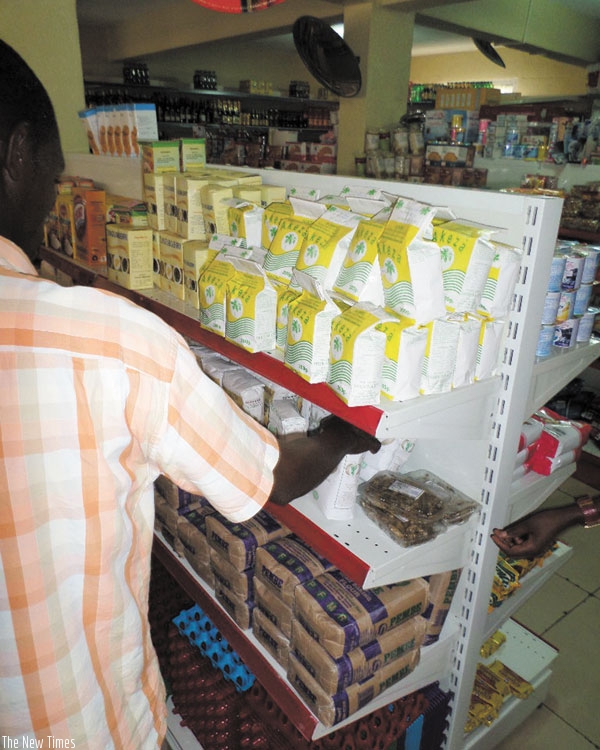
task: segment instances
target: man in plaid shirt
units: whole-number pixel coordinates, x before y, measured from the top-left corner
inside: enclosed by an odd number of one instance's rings
[[[33,263],[42,238],[43,221],[54,200],[54,184],[64,167],[57,126],[51,102],[36,75],[8,45],[0,44],[0,734],[25,746],[140,749],[160,747],[166,734],[165,691],[148,629],[147,610],[154,514],[153,481],[162,472],[183,489],[205,496],[224,515],[237,522],[253,516],[268,500],[283,504],[320,484],[346,454],[378,449],[378,442],[338,420],[330,420],[317,436],[281,442],[245,414],[202,372],[184,340],[159,318],[116,295],[85,287],[62,287],[38,276]]]

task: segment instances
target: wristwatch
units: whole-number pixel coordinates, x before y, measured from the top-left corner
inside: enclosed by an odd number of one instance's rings
[[[576,502],[583,514],[584,520],[584,528],[591,528],[600,525],[600,510],[596,504],[595,499],[591,496],[587,495],[577,498],[576,497]]]

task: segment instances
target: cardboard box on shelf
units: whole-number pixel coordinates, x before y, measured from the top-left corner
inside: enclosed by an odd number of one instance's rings
[[[105,227],[106,205],[106,192],[100,189],[80,188],[75,188],[72,197],[75,234],[75,257],[84,263],[93,266],[106,264],[106,231]]]
[[[439,87],[436,94],[435,109],[454,109],[477,110],[484,104],[499,104],[501,99],[501,93],[500,89],[490,88],[477,88],[473,87],[459,88],[447,88]]]
[[[107,224],[106,228],[107,244],[107,278],[128,289],[145,289],[153,287],[153,252],[152,229],[136,228],[115,224]]]

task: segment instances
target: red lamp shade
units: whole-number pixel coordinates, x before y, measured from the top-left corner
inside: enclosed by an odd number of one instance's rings
[[[282,3],[285,0],[191,0],[199,5],[213,11],[232,14],[237,14],[254,12],[266,9],[272,6]]]

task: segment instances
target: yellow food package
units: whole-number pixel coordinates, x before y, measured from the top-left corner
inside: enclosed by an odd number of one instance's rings
[[[199,280],[203,271],[207,266],[217,255],[217,251],[209,249],[208,243],[198,240],[189,240],[184,242],[183,247],[183,264],[184,276],[185,298],[186,302],[192,304],[196,309],[200,309],[200,303]]]
[[[495,241],[491,241],[495,251],[495,255],[479,301],[478,312],[492,318],[503,318],[510,311],[515,287],[521,267],[522,253],[520,249]]]
[[[264,206],[263,221],[261,237],[261,243],[264,248],[268,249],[276,234],[279,224],[284,217],[290,217],[293,213],[293,209],[291,203],[287,202],[277,202]]]
[[[163,174],[167,172],[178,172],[180,168],[179,151],[179,143],[176,141],[153,141],[140,143],[143,163],[143,173]]]
[[[229,230],[227,215],[227,201],[233,197],[232,188],[214,183],[211,183],[201,188],[201,200],[205,226],[207,233],[216,233],[227,234]]]
[[[383,301],[383,289],[381,285],[381,273],[378,255],[378,242],[385,228],[385,223],[373,221],[361,220],[352,236],[348,250],[333,286],[333,291],[352,302],[356,302],[363,299],[365,291],[369,289],[370,283],[376,285],[377,290],[375,294],[366,295],[368,300],[378,304]]]
[[[252,260],[234,259],[235,272],[227,282],[227,298],[225,338],[250,352],[269,351],[275,348],[275,339],[277,308],[277,294],[263,269]]]
[[[164,182],[163,175],[159,174],[148,173],[143,175],[143,189],[144,199],[147,205],[148,211],[148,226],[159,231],[164,231],[166,227],[165,222],[164,197]]]
[[[295,265],[296,269],[303,271],[315,278],[327,289],[331,289],[333,285],[346,256],[352,237],[360,221],[360,216],[347,210],[331,206],[312,223],[304,240]]]
[[[446,312],[444,301],[441,256],[440,249],[436,244],[422,239],[423,235],[431,231],[431,223],[435,209],[430,206],[410,200],[400,199],[393,210],[378,243],[378,252],[381,269],[385,306],[396,313],[415,319],[418,324],[427,323]]]
[[[262,230],[264,209],[260,206],[236,198],[228,201],[228,207],[227,212],[229,228],[229,232],[233,237],[244,238],[248,246],[260,246],[262,238]]]
[[[415,325],[415,320],[402,316],[396,316],[396,318],[380,322],[379,329],[387,336],[382,369],[381,395],[392,401],[402,401],[417,397],[420,393],[422,371],[428,335],[427,331]]]
[[[180,300],[185,300],[184,272],[183,267],[183,247],[185,242],[182,238],[175,234],[166,231],[160,233],[161,283],[162,289]]]
[[[422,394],[449,392],[452,388],[460,330],[460,316],[447,316],[436,319],[421,327],[427,331],[427,339],[420,390]]]
[[[285,364],[310,383],[323,382],[327,381],[329,366],[329,352],[332,320],[341,311],[315,280],[301,272],[296,272],[295,277],[303,290],[300,296],[289,304],[288,313],[288,332],[284,358]]]
[[[282,283],[274,283],[274,287],[277,294],[276,340],[276,348],[283,356],[287,343],[288,327],[289,305],[291,302],[298,298],[301,293],[299,289],[292,288]]]
[[[379,403],[386,343],[386,334],[378,328],[379,324],[391,316],[382,309],[368,303],[357,303],[333,319],[331,329],[330,366],[327,382],[330,388],[349,406],[375,405]]]
[[[194,173],[195,174],[179,175],[176,182],[177,233],[186,239],[207,240],[207,231],[205,223],[201,190],[212,182],[212,177],[207,174],[203,175]]]
[[[443,269],[443,280],[445,304],[448,312],[475,312],[479,305],[495,254],[495,249],[489,238],[495,230],[491,227],[454,221],[448,221],[434,226],[433,241],[440,246]]]
[[[176,193],[176,181],[180,173],[173,172],[163,175],[163,196],[164,206],[165,230],[174,234],[178,233],[178,219]]]
[[[130,228],[126,226],[108,224],[106,228],[107,238],[107,278],[129,289],[147,289],[153,287],[153,245],[152,230],[148,228]]]
[[[226,320],[227,282],[235,272],[234,258],[250,257],[253,252],[245,248],[229,244],[231,238],[217,236],[212,237],[208,248],[219,251],[214,258],[204,269],[199,279],[200,317],[201,326],[221,336],[225,337]]]

